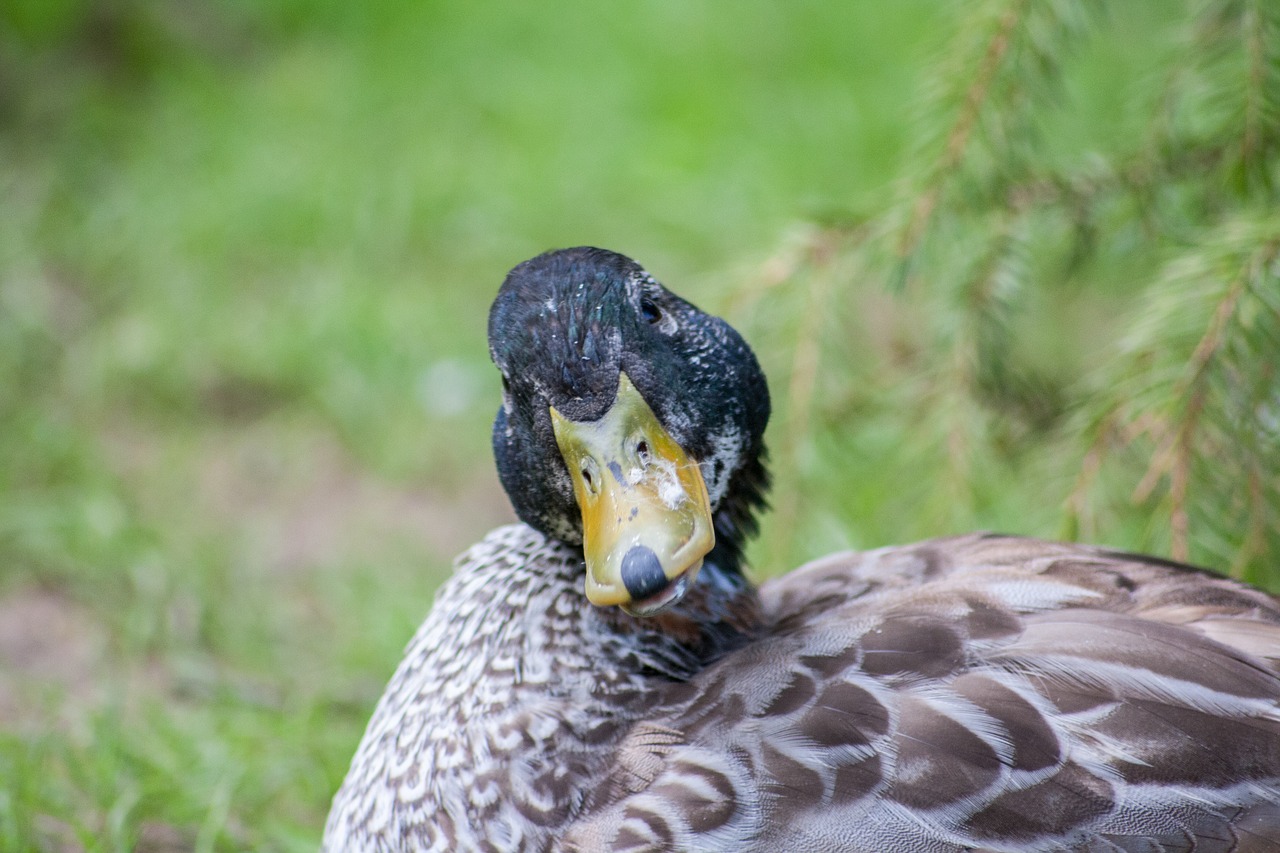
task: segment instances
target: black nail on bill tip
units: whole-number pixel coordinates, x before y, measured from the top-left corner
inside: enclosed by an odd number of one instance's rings
[[[653,596],[666,587],[669,582],[663,571],[660,561],[653,550],[643,545],[634,545],[623,557],[620,573],[625,587],[633,599],[643,599]]]

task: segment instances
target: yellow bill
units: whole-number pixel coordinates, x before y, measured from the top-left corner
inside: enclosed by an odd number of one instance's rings
[[[568,421],[553,406],[550,411],[557,443],[572,478],[583,521],[587,598],[598,606],[620,605],[635,615],[652,615],[681,598],[715,543],[708,494],[697,462],[669,435],[625,373],[621,373],[614,405],[596,422]]]

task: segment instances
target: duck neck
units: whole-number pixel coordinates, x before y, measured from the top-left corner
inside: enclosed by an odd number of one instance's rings
[[[716,570],[711,577],[719,577],[724,584],[747,589],[750,585],[743,575],[744,549],[747,541],[758,532],[757,514],[767,507],[766,493],[771,482],[765,463],[765,451],[761,447],[759,452],[748,457],[740,467],[732,474],[727,492],[713,514],[713,523],[716,539],[716,545],[706,558],[706,564]]]
[[[632,616],[615,607],[597,610],[599,618],[614,631],[647,645],[661,639],[672,642],[689,653],[688,672],[670,673],[682,680],[726,653],[744,645],[759,635],[763,629],[763,616],[756,588],[741,574],[740,553],[735,547],[718,544],[707,556],[697,578],[681,601],[657,615],[644,617]]]

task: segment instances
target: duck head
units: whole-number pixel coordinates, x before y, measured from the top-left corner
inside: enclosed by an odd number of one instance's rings
[[[678,602],[705,564],[714,565],[717,577],[738,577],[743,540],[755,531],[754,513],[762,505],[768,479],[763,464],[763,434],[771,410],[766,381],[754,354],[733,328],[668,291],[634,261],[614,252],[583,247],[549,252],[518,265],[507,276],[490,311],[488,335],[491,355],[503,377],[503,403],[494,422],[493,443],[500,479],[520,519],[541,532],[582,548],[586,564],[586,595],[595,605],[619,605],[635,615],[652,615]]]

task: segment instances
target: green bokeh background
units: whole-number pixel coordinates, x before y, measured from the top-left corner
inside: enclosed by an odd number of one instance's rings
[[[927,73],[966,13],[966,4],[644,0],[637,3],[302,2],[298,0],[8,0],[0,10],[0,850],[310,850],[372,705],[455,553],[510,516],[489,461],[488,428],[499,388],[485,351],[487,305],[507,268],[546,248],[593,243],[631,254],[680,293],[739,322],[761,349],[786,424],[796,338],[805,332],[782,300],[738,311],[739,298],[806,223],[853,219],[885,206],[912,172]],[[895,502],[934,473],[892,463],[903,437],[887,426],[853,448],[774,434],[787,530],[767,525],[756,563],[773,573],[835,545],[872,546],[947,529]],[[1062,85],[1073,109],[1044,128],[1051,156],[1121,147],[1147,120],[1133,100],[1156,66],[1178,52],[1166,3],[1120,3]],[[1031,359],[1089,367],[1090,335],[1103,335],[1127,291],[1121,262],[1103,287],[1075,285],[1045,296],[1026,343]],[[1037,504],[1025,488],[947,516],[948,522],[1053,536],[1065,491],[1054,482]],[[997,471],[985,488],[999,495],[1043,466]],[[834,377],[854,368],[828,356],[822,368]]]

